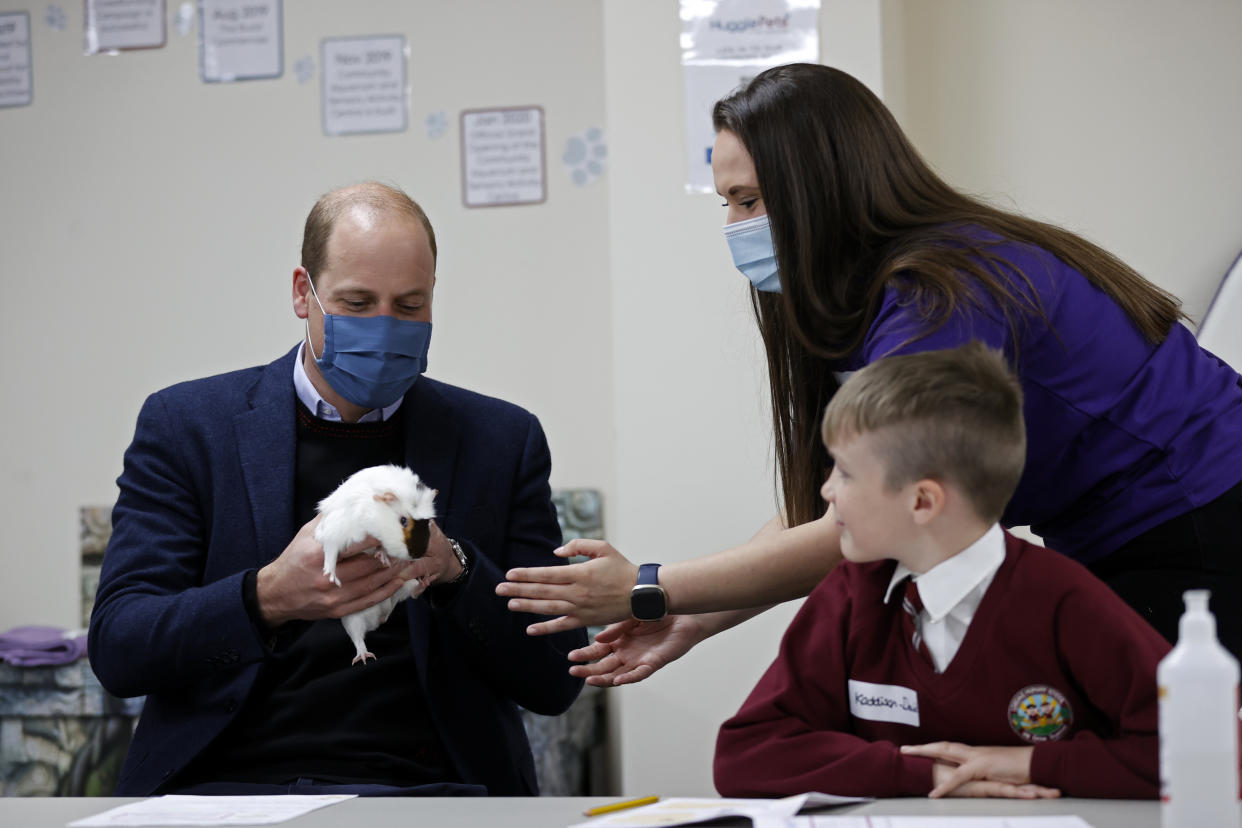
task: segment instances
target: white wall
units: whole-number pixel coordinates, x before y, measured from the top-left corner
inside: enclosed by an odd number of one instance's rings
[[[541,417],[554,452],[553,486],[601,486],[611,504],[614,480],[610,313],[608,287],[607,178],[578,188],[560,160],[568,136],[604,124],[601,6],[576,0],[340,3],[327,0],[285,1],[285,75],[279,79],[215,85],[199,82],[196,32],[184,38],[171,29],[166,48],[111,56],[83,56],[81,3],[59,3],[69,17],[63,32],[44,24],[44,3],[0,0],[0,11],[29,9],[33,36],[34,104],[0,111],[0,271],[4,300],[0,339],[7,404],[0,408],[0,516],[10,577],[0,580],[0,630],[26,623],[77,625],[78,506],[113,502],[122,458],[144,395],[175,381],[270,361],[299,340],[302,328],[290,309],[291,272],[299,261],[302,222],[318,195],[337,186],[372,177],[401,185],[425,206],[437,230],[440,250],[429,375],[522,403]],[[320,129],[319,78],[300,84],[292,65],[307,54],[318,64],[321,36],[403,34],[409,43],[410,125],[405,133],[327,138]],[[458,112],[464,108],[541,104],[546,118],[548,198],[541,206],[466,210],[460,192]],[[423,119],[446,111],[450,128],[439,140],[429,137]]]
[[[1242,247],[1242,158],[1237,137],[1242,133],[1242,4],[1232,0],[1046,0],[1037,3],[1021,0],[907,0],[898,7],[903,14],[905,123],[913,140],[951,183],[1080,232],[1123,258],[1150,279],[1179,295],[1195,322],[1203,315],[1219,282]]]
[[[81,56],[80,4],[64,3],[70,27],[59,33],[42,24],[43,6],[0,0],[0,10],[30,8],[35,48],[35,106],[0,112],[0,281],[6,298],[0,344],[8,403],[0,414],[0,511],[8,576],[0,585],[0,629],[22,623],[73,624],[77,614],[76,506],[109,501],[141,398],[168,382],[268,360],[299,338],[287,295],[305,213],[316,196],[335,185],[373,176],[395,181],[422,200],[437,225],[442,247],[432,374],[522,402],[541,415],[552,442],[555,485],[599,484],[608,496],[610,538],[632,558],[667,562],[710,552],[744,540],[775,511],[762,358],[742,279],[733,269],[719,229],[724,217],[714,197],[684,195],[677,4],[670,0],[586,0],[286,2],[286,76],[279,80],[210,87],[197,82],[196,40],[172,34],[166,49],[117,57]],[[975,0],[824,0],[823,60],[858,73],[887,98],[919,147],[948,180],[1075,228],[1117,252],[1200,313],[1242,244],[1241,51],[1242,6],[1232,0],[1186,2]],[[614,691],[621,793],[711,794],[710,757],[717,724],[735,709],[771,658],[791,607],[707,643],[647,683]],[[402,135],[327,139],[320,134],[317,83],[298,85],[291,66],[326,34],[404,33],[411,43],[411,127]],[[548,111],[549,200],[545,206],[474,211],[459,206],[456,113],[464,107],[541,103]],[[576,189],[557,162],[566,136],[608,121],[609,181]],[[450,114],[450,133],[436,142],[422,132],[423,117],[441,109]]]

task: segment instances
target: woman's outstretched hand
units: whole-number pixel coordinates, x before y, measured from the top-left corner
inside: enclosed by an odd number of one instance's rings
[[[575,539],[554,552],[562,558],[585,556],[591,560],[562,566],[511,569],[506,574],[507,579],[496,586],[496,594],[510,599],[507,607],[513,611],[553,616],[551,620],[531,624],[527,629],[529,635],[549,634],[594,625],[615,623],[630,618],[630,594],[637,581],[638,568],[607,542],[597,540]]]
[[[641,681],[683,655],[710,634],[704,627],[697,615],[670,615],[653,622],[630,619],[613,624],[597,634],[592,645],[569,652],[568,659],[575,662],[593,662],[588,664],[576,664],[568,671],[575,676],[585,678],[587,684],[598,686],[617,686]]]

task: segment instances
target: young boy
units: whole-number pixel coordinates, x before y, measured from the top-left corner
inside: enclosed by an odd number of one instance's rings
[[[714,766],[716,788],[724,796],[782,796],[808,791],[867,796],[1156,797],[1158,790],[1156,666],[1170,646],[1113,592],[1074,561],[1006,534],[997,523],[1021,475],[1026,450],[1020,387],[1000,355],[974,342],[961,348],[885,358],[857,372],[837,392],[825,412],[821,436],[835,463],[821,493],[841,528],[842,563],[809,596],[784,636],[779,654],[737,714],[720,727]]]

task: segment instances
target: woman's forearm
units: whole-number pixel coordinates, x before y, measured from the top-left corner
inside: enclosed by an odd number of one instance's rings
[[[782,528],[780,518],[774,518],[746,544],[696,559],[663,565],[657,577],[666,594],[666,610],[678,614],[695,614],[760,608],[807,595],[841,559],[838,526],[827,518],[789,529]],[[630,597],[640,568],[605,541],[577,539],[556,550],[556,555],[567,558],[582,555],[589,560],[564,566],[509,569],[496,591],[513,611],[549,616],[549,620],[538,621],[527,627],[530,634],[539,635],[596,624],[616,623],[631,617]],[[724,617],[711,621],[724,629],[738,622]]]
[[[839,529],[834,519],[825,518],[785,530],[776,518],[747,543],[714,554],[661,566],[658,579],[666,594],[670,613],[707,613],[754,609],[747,618],[769,606],[807,595],[841,559]],[[727,621],[722,618],[711,620],[713,625]],[[719,628],[726,629],[744,618],[739,619]]]

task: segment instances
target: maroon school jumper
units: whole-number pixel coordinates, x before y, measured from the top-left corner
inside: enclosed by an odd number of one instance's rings
[[[807,791],[885,797],[927,794],[932,788],[932,760],[902,755],[897,746],[947,740],[979,746],[1035,745],[1030,780],[1076,797],[1156,798],[1158,791],[1156,667],[1170,646],[1126,604],[1077,562],[1006,534],[1006,557],[986,592],[957,653],[941,675],[915,651],[902,626],[901,591],[882,601],[896,565],[892,560],[865,564],[841,563],[808,598],[783,637],[780,653],[739,711],[719,729],[714,768],[716,788],[724,796],[783,796]]]

